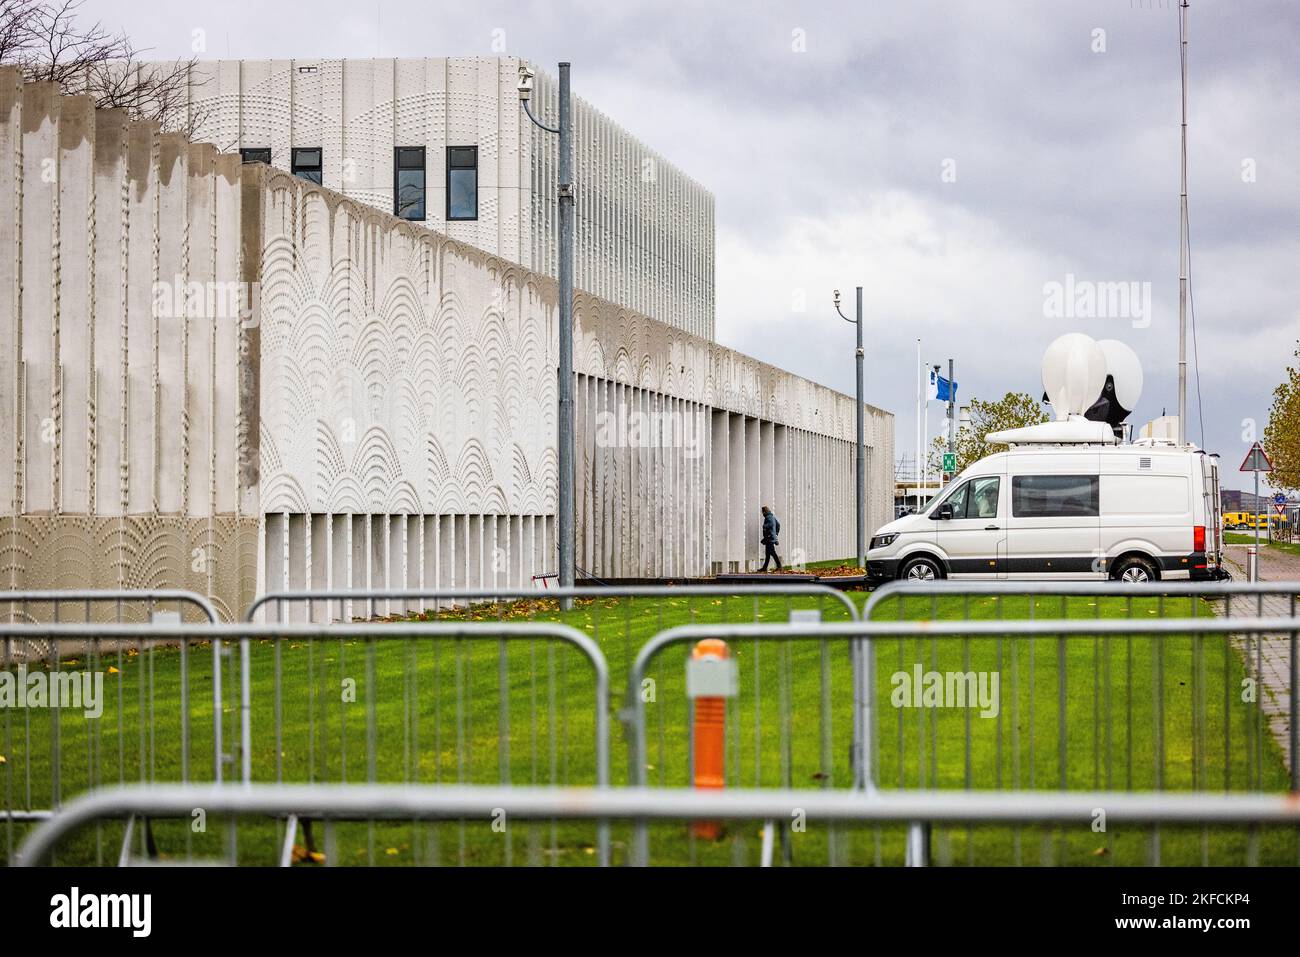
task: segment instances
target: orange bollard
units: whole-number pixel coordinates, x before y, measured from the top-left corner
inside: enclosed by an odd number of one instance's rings
[[[694,786],[698,789],[722,789],[725,783],[724,770],[725,746],[725,696],[699,695],[694,698]],[[692,660],[696,661],[708,658],[723,661],[729,658],[729,650],[725,642],[719,639],[703,639],[692,650]],[[722,823],[718,821],[698,821],[693,823],[693,833],[697,838],[717,841],[722,835]]]

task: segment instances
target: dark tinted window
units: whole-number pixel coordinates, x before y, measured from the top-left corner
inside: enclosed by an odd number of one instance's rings
[[[448,147],[447,152],[447,220],[477,220],[477,147]]]
[[[399,147],[395,149],[394,176],[394,214],[406,220],[425,220],[425,149],[421,147]]]
[[[1014,476],[1012,480],[1012,515],[1019,517],[1071,517],[1099,515],[1099,482],[1097,476]]]
[[[322,184],[322,150],[318,148],[293,148],[292,153],[292,165],[291,172],[296,176],[317,184]]]
[[[271,164],[271,148],[244,148],[240,150],[243,163],[260,163]]]

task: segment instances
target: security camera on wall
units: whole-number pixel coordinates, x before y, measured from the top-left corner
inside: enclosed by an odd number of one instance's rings
[[[530,99],[534,86],[535,72],[524,65],[519,66],[519,78],[517,86],[519,97],[521,101],[526,101]]]

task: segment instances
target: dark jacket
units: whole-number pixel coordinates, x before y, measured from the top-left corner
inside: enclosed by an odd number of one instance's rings
[[[777,537],[780,530],[780,523],[774,513],[770,512],[764,516],[762,534],[762,543],[775,545],[778,544]]]

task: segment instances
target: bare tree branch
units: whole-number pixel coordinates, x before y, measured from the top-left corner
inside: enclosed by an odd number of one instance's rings
[[[88,94],[98,108],[124,108],[132,118],[158,122],[163,129],[194,136],[207,118],[207,110],[191,104],[191,89],[203,82],[192,79],[197,58],[166,63],[143,63],[145,50],[136,49],[124,33],[113,33],[98,22],[85,27],[76,19],[84,0],[0,0],[0,63],[19,65],[28,82],[56,81],[67,95]]]

